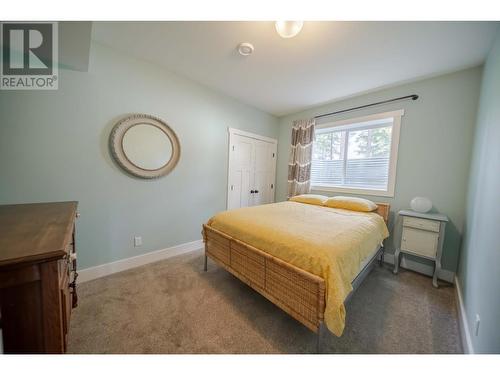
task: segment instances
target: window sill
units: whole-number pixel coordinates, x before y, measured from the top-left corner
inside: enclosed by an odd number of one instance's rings
[[[332,186],[316,185],[311,185],[311,190],[321,192],[333,192],[353,194],[361,195],[365,195],[385,197],[394,197],[394,192],[392,191],[376,190],[370,189],[352,188]]]

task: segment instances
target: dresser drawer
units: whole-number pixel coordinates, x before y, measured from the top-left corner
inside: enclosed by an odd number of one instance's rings
[[[404,227],[403,230],[401,244],[401,250],[412,253],[429,258],[435,259],[438,247],[439,233],[429,231],[425,230],[417,229],[410,227]]]
[[[424,230],[426,231],[439,232],[440,228],[440,222],[438,221],[426,219],[405,216],[403,219],[403,226],[406,227],[410,227]]]

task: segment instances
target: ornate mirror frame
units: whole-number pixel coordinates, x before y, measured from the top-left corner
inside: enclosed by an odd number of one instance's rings
[[[160,119],[150,115],[144,114],[133,114],[122,119],[113,127],[109,139],[110,150],[114,158],[123,169],[134,176],[146,179],[152,179],[164,176],[174,169],[178,162],[180,157],[180,144],[176,134],[165,122]],[[167,163],[158,169],[150,170],[139,167],[130,161],[125,154],[123,146],[123,139],[126,132],[131,128],[137,125],[141,125],[146,124],[154,126],[163,131],[170,141],[172,151],[171,156]]]

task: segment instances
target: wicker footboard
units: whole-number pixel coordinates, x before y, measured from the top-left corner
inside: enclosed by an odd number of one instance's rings
[[[325,303],[325,283],[324,279],[294,266],[227,235],[207,225],[203,225],[203,239],[205,243],[205,254],[235,276],[258,292],[314,332],[318,332],[324,317]]]

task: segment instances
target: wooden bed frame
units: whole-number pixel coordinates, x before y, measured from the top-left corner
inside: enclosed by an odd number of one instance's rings
[[[204,223],[202,232],[205,245],[205,259],[204,270],[207,271],[207,257],[209,257],[222,267],[255,290],[311,330],[320,335],[324,317],[325,303],[325,280],[320,277],[284,261],[213,228]],[[353,289],[358,286],[371,269],[371,266],[378,257],[383,255],[383,249],[381,246],[373,257],[356,278],[353,282]],[[390,207],[388,204],[378,203],[377,212],[387,224]],[[345,300],[350,299],[351,293]]]

